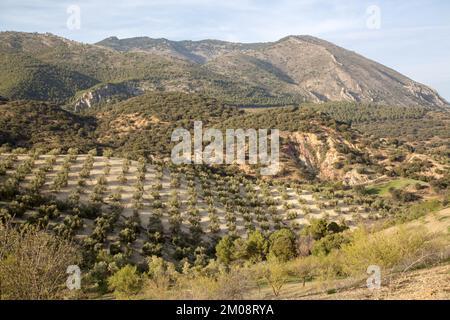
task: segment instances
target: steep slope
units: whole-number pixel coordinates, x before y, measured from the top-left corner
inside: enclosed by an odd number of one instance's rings
[[[307,100],[315,102],[332,101],[348,101],[384,104],[395,106],[421,106],[442,108],[449,104],[433,90],[408,78],[389,68],[325,41],[316,38],[305,36],[290,36],[272,44],[263,46],[257,50],[246,51],[245,55],[256,58],[278,71],[278,74],[283,74],[284,78],[278,77],[279,82],[283,82],[290,90],[306,96]],[[236,65],[232,57],[222,58],[210,61],[209,65],[214,69],[217,64],[224,65],[232,65],[235,77],[240,75],[235,72],[241,72],[240,76],[245,77],[248,73],[244,63]],[[266,68],[260,67],[261,72],[254,78],[264,77],[263,72]],[[226,67],[221,69],[225,75],[229,72]]]
[[[124,39],[119,39],[116,37],[109,37],[95,44],[108,47],[121,52],[145,52],[165,55],[174,57],[197,63],[204,63],[222,55],[238,51],[246,50],[260,46],[260,44],[249,44],[235,43],[217,40],[185,41],[173,41],[166,39],[154,39],[147,37],[139,37]]]
[[[117,99],[121,100],[150,91],[202,92],[210,96],[222,98],[227,103],[237,105],[267,105],[278,106],[306,102],[343,101],[360,102],[398,106],[418,106],[430,108],[443,108],[449,105],[434,90],[415,82],[388,68],[354,53],[322,40],[306,36],[290,36],[271,43],[240,44],[214,40],[192,41],[171,41],[164,39],[137,38],[127,39],[108,38],[95,45],[79,43],[49,34],[0,32],[0,52],[2,63],[0,67],[0,94],[10,98],[38,99],[59,102],[68,102],[77,109]]]
[[[0,65],[0,92],[12,99],[23,99],[32,98],[36,100],[48,100],[58,102],[62,102],[74,96],[78,91],[94,85],[99,82],[95,79],[80,73],[64,66],[57,66],[42,62],[29,55],[23,54],[8,54],[0,53],[0,59],[2,62]]]
[[[148,82],[151,90],[160,86],[164,88],[164,82],[176,79],[180,87],[188,81],[186,76],[195,72],[195,68],[186,62],[156,55],[133,53],[120,53],[107,48],[79,43],[49,34],[36,34],[9,32],[1,32],[0,37],[0,52],[2,63],[0,67],[0,93],[7,97],[15,98],[39,99],[59,102],[71,98],[80,90],[85,90],[102,83],[131,81],[137,79]],[[40,88],[41,92],[36,92],[35,88]]]
[[[313,109],[295,108],[274,108],[266,110],[249,112],[226,120],[221,125],[222,129],[229,128],[276,128],[280,130],[280,170],[278,177],[290,180],[317,179],[327,181],[340,181],[350,185],[362,184],[376,178],[374,163],[370,159],[374,149],[362,145],[362,135],[346,123],[337,121],[326,115]]]
[[[158,55],[130,53],[119,53],[113,50],[93,45],[85,44],[70,40],[50,34],[27,33],[11,32],[0,32],[0,52],[6,55],[13,55],[13,57],[20,55],[31,56],[43,63],[50,64],[58,67],[62,66],[78,72],[95,79],[99,82],[103,82],[112,81],[117,82],[131,79],[151,77],[156,75],[161,76],[163,72],[167,75],[184,72],[183,68],[188,64]]]
[[[328,100],[371,101],[379,104],[398,105],[402,105],[406,106],[415,105],[435,106],[440,107],[448,106],[448,103],[433,90],[408,78],[393,70],[373,61],[367,59],[362,56],[334,45],[325,41],[311,37],[290,37],[287,41],[295,43],[306,43],[315,49],[322,48],[330,53],[328,64],[332,66],[330,71],[333,75],[332,83],[334,88],[332,94],[329,94]],[[330,87],[330,81],[323,81],[322,86]],[[316,62],[312,69],[316,71],[320,64]],[[339,95],[344,99],[338,99]],[[321,85],[317,89],[322,89]]]
[[[249,83],[272,89],[273,95],[282,93],[301,96],[305,100],[313,102],[336,101],[349,101],[406,106],[445,107],[449,104],[433,90],[408,78],[389,68],[323,40],[308,36],[289,36],[276,42],[266,43],[243,44],[209,40],[197,41],[170,41],[165,39],[137,38],[125,39],[109,38],[97,43],[123,52],[145,52],[175,57],[196,63],[203,64],[205,68],[226,76],[244,79]]]

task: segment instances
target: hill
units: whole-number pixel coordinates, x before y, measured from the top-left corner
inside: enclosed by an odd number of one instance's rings
[[[433,255],[428,252],[422,252],[413,260],[399,268],[385,272],[382,276],[381,289],[369,290],[365,282],[367,277],[340,279],[335,279],[327,281],[316,280],[305,284],[295,281],[286,284],[279,298],[283,299],[318,300],[448,300],[450,296],[450,265],[448,261],[448,257],[450,246],[450,207],[436,212],[431,212],[416,220],[379,231],[378,233],[390,235],[405,232],[421,232],[427,234],[428,238],[441,243],[441,249],[436,253],[444,257],[442,261],[427,260]],[[256,293],[258,298],[269,298],[272,294],[269,288],[265,288],[262,292]]]
[[[237,97],[254,102],[273,98],[267,90],[237,79],[229,78],[201,68],[195,64],[168,56],[138,52],[120,52],[99,46],[80,43],[49,34],[9,32],[0,32],[0,54],[5,62],[0,67],[0,76],[3,81],[0,87],[0,94],[12,99],[36,99],[67,103],[69,107],[81,109],[97,103],[107,102],[113,99],[121,99],[137,95],[145,91],[205,92],[212,97],[226,97],[231,100]],[[50,75],[52,80],[41,82]],[[95,99],[101,96],[100,102]]]
[[[96,127],[96,123],[95,118],[76,115],[62,109],[57,105],[40,102],[30,101],[9,101],[0,103],[0,145],[6,144],[12,147],[35,148],[41,148],[45,150],[50,150],[54,148],[65,148],[78,147],[86,152],[95,146],[94,132]]]
[[[388,267],[399,267],[421,257],[422,250],[446,258],[443,246],[430,246],[435,239],[414,230],[398,238],[378,238],[372,251],[367,251],[362,244],[373,244],[367,236],[356,238],[363,226],[375,231],[395,223],[420,219],[410,223],[412,227],[425,225],[438,231],[447,231],[448,217],[420,218],[447,206],[450,183],[448,160],[443,154],[420,154],[410,144],[397,140],[368,137],[354,129],[351,123],[337,120],[339,112],[324,112],[328,106],[307,105],[298,107],[270,108],[245,110],[228,106],[219,100],[198,94],[146,92],[139,96],[90,108],[75,114],[51,103],[31,101],[0,101],[0,136],[3,146],[0,152],[0,229],[2,236],[10,223],[18,230],[44,229],[48,238],[69,240],[81,257],[85,284],[79,293],[82,297],[109,298],[103,295],[112,290],[106,283],[132,267],[132,276],[145,280],[146,289],[138,292],[142,298],[234,298],[253,297],[256,291],[266,297],[285,297],[284,292],[303,298],[305,279],[323,289],[312,292],[319,297],[346,290],[338,281],[344,274],[354,286],[353,267],[340,258],[341,249],[356,243],[359,249],[355,267],[359,273],[366,266],[366,252],[379,254],[387,244],[391,254],[375,256]],[[202,120],[207,128],[279,128],[281,132],[281,172],[276,177],[260,178],[254,166],[176,166],[166,159],[171,149],[170,135],[175,127],[192,128],[193,120]],[[0,264],[3,279],[16,279],[8,265],[15,260],[3,259]],[[425,116],[419,109],[405,115],[405,119]],[[270,289],[271,280],[283,284],[280,292]],[[283,259],[281,264],[266,263],[274,255]],[[313,261],[312,269],[303,265],[303,261]],[[371,117],[382,117],[375,112],[365,114]],[[7,237],[0,237],[11,249]],[[356,119],[359,114],[351,113],[349,117]],[[395,119],[396,113],[386,115]],[[284,286],[288,279],[294,283]],[[13,288],[20,285],[10,282]],[[220,271],[230,267],[229,272]]]
[[[64,152],[73,147],[85,152],[95,149],[101,154],[112,150],[114,155],[136,160],[140,157],[163,160],[169,158],[174,144],[171,140],[172,133],[177,127],[192,130],[194,121],[202,121],[204,128],[215,128],[224,131],[229,128],[279,129],[281,134],[280,147],[280,171],[272,178],[293,181],[340,181],[348,185],[372,184],[398,177],[419,180],[438,185],[445,189],[448,183],[446,146],[448,142],[448,129],[444,124],[441,133],[433,129],[417,126],[423,135],[423,140],[402,139],[394,130],[390,139],[386,129],[381,137],[373,137],[354,128],[365,129],[366,118],[378,121],[381,130],[384,121],[398,119],[399,112],[386,112],[378,107],[362,109],[362,114],[347,112],[338,105],[329,104],[324,106],[310,105],[295,107],[243,110],[228,106],[219,100],[196,94],[148,92],[121,102],[113,102],[78,113],[73,113],[53,104],[29,101],[13,101],[1,102],[0,107],[3,111],[0,115],[0,143],[16,147],[22,147],[47,151],[57,148]],[[422,121],[427,112],[420,108],[405,108],[398,108],[403,121]],[[257,176],[260,168],[254,165],[244,165],[239,168],[248,174]],[[348,121],[335,120],[341,118]],[[356,110],[349,106],[350,111]]]

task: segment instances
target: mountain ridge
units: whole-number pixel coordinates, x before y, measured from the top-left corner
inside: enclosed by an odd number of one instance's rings
[[[342,82],[349,81],[349,85],[344,86],[344,91],[339,92],[338,86],[333,94],[323,94],[323,87],[316,90],[306,90],[307,98],[315,102],[332,101],[342,99],[347,100],[371,102],[383,102],[377,100],[376,93],[363,94],[360,84],[362,79],[353,79],[354,77],[347,77],[349,69],[353,66],[341,61],[350,58],[353,62],[363,66],[368,64],[378,72],[377,76],[384,79],[380,80],[391,80],[398,85],[402,86],[415,97],[408,100],[420,99],[425,104],[431,103],[441,107],[449,104],[435,90],[416,82],[392,69],[372,60],[368,59],[357,53],[343,48],[328,41],[307,35],[289,35],[277,41],[260,43],[241,43],[216,40],[180,41],[172,41],[164,38],[154,39],[147,37],[141,37],[122,39],[116,37],[108,38],[95,44],[112,48],[124,51],[133,51],[157,53],[158,51],[195,63],[204,64],[213,63],[217,60],[237,53],[251,56],[271,65],[276,68],[281,69],[279,65],[274,65],[273,60],[260,53],[268,50],[272,47],[282,45],[287,42],[295,42],[299,45],[307,44],[325,49],[331,56],[327,57],[339,67],[344,67],[346,72],[336,75],[338,80]],[[400,98],[393,99],[396,104],[403,104]],[[293,79],[289,74],[285,74],[286,78]],[[183,46],[185,53],[178,46]],[[201,49],[205,44],[208,48]],[[377,89],[382,87],[377,83]],[[175,52],[169,50],[174,47]],[[355,71],[361,71],[362,67]],[[406,103],[412,103],[415,101],[409,101]],[[229,60],[224,62],[230,64]],[[144,41],[145,46],[141,45]],[[301,86],[303,90],[305,86]]]
[[[222,98],[226,103],[234,105],[290,105],[305,102],[352,102],[394,106],[419,106],[435,109],[449,108],[449,103],[434,90],[425,85],[418,83],[388,67],[324,40],[310,36],[288,36],[274,42],[258,43],[236,43],[217,40],[181,41],[143,37],[124,39],[110,37],[94,44],[85,44],[50,34],[7,32],[0,32],[0,55],[4,61],[19,59],[14,64],[8,63],[0,67],[0,94],[8,98],[35,99],[72,103],[75,97],[80,96],[79,92],[87,92],[83,97],[82,105],[87,106],[104,101],[89,101],[84,97],[97,96],[96,89],[105,92],[103,86],[114,83],[128,92],[113,91],[113,96],[102,96],[103,100],[125,99],[145,91],[172,91],[190,93],[203,92],[211,96]],[[52,73],[54,81],[43,89],[36,81],[41,78],[28,77],[30,56],[34,61],[37,74]],[[21,87],[27,88],[27,92],[16,92]],[[58,83],[68,84],[63,88],[58,87]],[[42,72],[41,65],[51,71]],[[80,99],[73,104],[80,104]]]

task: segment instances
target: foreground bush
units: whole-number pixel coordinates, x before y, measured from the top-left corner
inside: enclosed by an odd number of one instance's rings
[[[364,229],[355,230],[345,244],[341,244],[341,248],[332,250],[328,255],[322,254],[315,256],[310,256],[291,262],[289,266],[290,272],[295,274],[305,281],[313,279],[327,280],[352,276],[357,277],[366,274],[367,268],[371,265],[376,265],[380,267],[384,274],[397,271],[406,271],[422,265],[428,265],[446,258],[449,254],[448,242],[444,241],[434,234],[428,233],[425,228],[417,227],[408,229],[404,227],[370,233]],[[323,250],[323,245],[319,242],[316,250]]]
[[[137,272],[137,268],[135,266],[127,265],[121,269],[108,279],[108,285],[111,290],[113,290],[114,294],[117,299],[126,299],[136,294],[141,290],[142,286],[142,279],[141,275]]]
[[[370,234],[363,230],[359,230],[354,233],[354,238],[352,242],[342,248],[344,272],[350,275],[364,273],[369,265],[377,265],[386,270],[397,269],[401,271],[412,266],[422,264],[430,260],[436,259],[445,249],[445,244],[432,234],[427,233],[425,228],[418,227],[411,229],[401,228]]]
[[[181,272],[176,271],[173,264],[165,261],[161,258],[155,257],[150,257],[148,265],[149,269],[145,279],[145,285],[141,296],[147,299],[163,299],[200,300],[207,299],[224,300],[243,299],[253,284],[253,277],[256,275],[247,268],[235,267],[226,268],[215,260],[211,260],[208,265],[201,270],[193,267],[187,262],[184,265]]]
[[[7,224],[0,224],[0,299],[57,299],[62,298],[65,292],[65,285],[68,275],[66,272],[69,265],[77,265],[80,261],[80,255],[78,250],[72,243],[43,231],[31,227],[21,230],[16,229]]]
[[[295,234],[291,230],[285,229],[281,229],[271,234],[270,239],[270,243],[269,258],[275,259],[279,261],[284,262],[288,261],[296,256],[296,251]]]

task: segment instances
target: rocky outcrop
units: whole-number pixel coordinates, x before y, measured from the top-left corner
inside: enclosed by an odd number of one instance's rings
[[[336,132],[330,130],[316,133],[306,132],[285,132],[281,135],[285,145],[282,149],[280,163],[281,168],[286,174],[286,176],[291,178],[297,174],[301,178],[313,179],[313,178],[324,181],[340,181],[347,185],[354,185],[365,184],[371,180],[370,175],[357,171],[358,165],[350,166],[348,171],[344,170],[341,164],[346,160],[346,155],[352,153],[357,154],[361,154],[361,150],[355,145],[341,136]]]
[[[73,105],[73,110],[76,112],[104,103],[114,100],[118,101],[128,99],[128,98],[140,95],[144,93],[144,90],[140,87],[138,82],[123,82],[125,83],[113,84],[105,84],[91,89],[83,93],[76,101]]]
[[[337,142],[335,138],[329,137],[320,138],[317,134],[311,133],[302,133],[298,132],[289,134],[288,138],[291,154],[295,159],[299,163],[308,170],[316,175],[319,179],[328,180],[335,180],[341,178],[341,173],[334,168],[334,164],[339,160],[339,154],[334,146]],[[346,142],[340,141],[338,143],[344,143]]]

